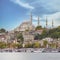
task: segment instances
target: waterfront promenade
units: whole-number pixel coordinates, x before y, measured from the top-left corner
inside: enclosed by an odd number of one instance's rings
[[[31,53],[56,53],[60,52],[60,49],[56,49],[46,48],[27,48],[15,49],[8,48],[6,49],[0,49],[0,52],[23,52],[28,53],[26,52]]]

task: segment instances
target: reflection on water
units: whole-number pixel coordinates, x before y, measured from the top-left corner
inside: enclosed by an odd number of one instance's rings
[[[0,53],[0,60],[60,60],[60,53]]]

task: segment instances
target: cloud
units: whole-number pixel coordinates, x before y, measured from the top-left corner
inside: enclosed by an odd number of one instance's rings
[[[31,3],[33,7],[34,5],[35,9],[33,12],[38,15],[40,12],[40,15],[47,14],[56,13],[54,12],[59,12],[60,10],[60,1],[58,0],[36,0],[38,1],[35,0],[35,1]]]
[[[57,12],[53,14],[43,15],[42,17],[43,21],[44,19],[45,21],[47,16],[48,24],[50,27],[52,23],[52,19],[54,22],[54,26],[57,27],[55,26],[60,26],[60,12]]]
[[[53,18],[54,22],[54,25],[55,27],[60,25],[60,1],[58,0],[33,0],[33,3],[32,0],[27,1],[29,0],[12,0],[13,3],[14,1],[14,3],[19,5],[25,8],[30,9],[30,10],[28,11],[27,11],[26,15],[27,13],[30,14],[30,11],[31,10],[33,15],[34,15],[33,18],[33,20],[37,20],[37,16],[40,16],[40,19],[41,23],[40,21],[41,25],[45,26],[46,22],[45,24],[46,19],[46,15],[48,20],[48,25],[51,26],[52,20]],[[33,23],[36,25],[36,22]],[[33,11],[32,9],[34,9]]]
[[[56,13],[54,12],[59,12],[60,10],[60,1],[58,0],[10,0],[13,2],[16,4],[17,4],[25,8],[30,9],[30,11],[34,12],[37,16],[40,12],[40,15],[47,14]],[[32,10],[33,9],[35,10]]]
[[[57,13],[50,14],[46,14],[42,16],[38,16],[40,17],[40,25],[44,27],[45,25],[46,27],[46,17],[48,21],[48,27],[52,27],[52,19],[54,23],[54,27],[60,26],[60,12],[55,12]],[[37,16],[33,16],[33,22],[34,20],[33,24],[37,26],[38,24],[37,23],[38,17]]]
[[[20,0],[10,0],[13,2],[25,8],[29,9],[33,9],[35,8],[28,3],[25,3]]]

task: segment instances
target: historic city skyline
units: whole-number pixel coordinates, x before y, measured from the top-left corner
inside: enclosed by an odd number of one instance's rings
[[[32,12],[34,22],[33,20],[33,24],[36,25],[38,24],[36,23],[40,24],[39,23],[35,21],[39,19],[40,19],[40,23],[43,27],[47,24],[45,23],[46,21],[46,17],[47,15],[48,25],[50,28],[51,26],[51,22],[53,27],[53,24],[52,19],[54,22],[54,26],[59,26],[60,24],[59,25],[60,21],[60,6],[59,8],[60,4],[60,1],[55,0],[51,1],[53,0],[47,1],[49,0],[44,0],[40,1],[42,0],[36,0],[38,1],[34,0],[33,1],[31,0],[27,1],[29,0],[0,0],[0,28],[4,28],[8,30],[14,29],[15,28],[21,24],[24,20],[27,20],[27,22],[30,18],[30,13]]]

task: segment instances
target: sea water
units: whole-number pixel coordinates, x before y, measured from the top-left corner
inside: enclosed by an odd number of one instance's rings
[[[60,53],[0,53],[0,60],[60,60]]]

